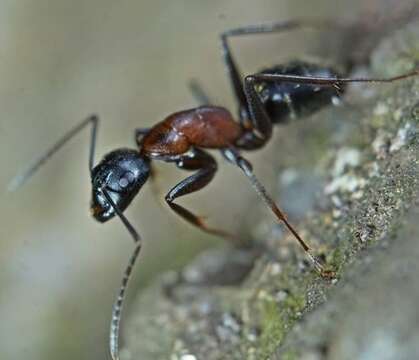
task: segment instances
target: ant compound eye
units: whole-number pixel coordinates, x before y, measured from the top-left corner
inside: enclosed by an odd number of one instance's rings
[[[129,172],[125,172],[120,178],[118,182],[119,186],[123,189],[127,188],[129,185],[133,183],[135,179],[135,175],[131,172],[127,171]]]

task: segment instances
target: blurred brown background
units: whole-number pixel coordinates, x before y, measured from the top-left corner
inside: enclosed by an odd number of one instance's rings
[[[9,180],[80,119],[95,111],[101,118],[96,159],[115,147],[134,146],[133,128],[150,126],[171,112],[195,105],[186,85],[187,80],[198,77],[217,104],[236,110],[221,60],[218,33],[233,26],[285,19],[298,16],[346,17],[359,12],[355,2],[325,0],[309,1],[255,1],[245,0],[217,1],[102,1],[2,0],[0,4],[0,162],[2,169],[0,177],[0,268],[0,359],[107,359],[107,343],[111,306],[132,246],[131,240],[118,220],[100,226],[88,214],[90,187],[87,165],[88,139],[87,131],[76,138],[49,162],[24,188],[14,193],[6,193]],[[137,227],[146,243],[135,271],[130,294],[160,271],[178,267],[199,250],[220,240],[202,234],[169,212],[162,200],[166,190],[187,174],[163,165],[158,167],[158,182],[163,191],[159,206],[147,184],[126,214]],[[222,165],[214,182],[205,190],[182,201],[200,214],[211,216],[209,221],[235,232],[247,233],[250,215],[257,217],[257,209],[250,209],[254,196],[246,181],[235,169]],[[313,38],[306,34],[290,34],[277,37],[256,38],[233,41],[242,68],[247,73],[276,62],[283,56],[288,57],[307,53],[303,44]],[[267,159],[256,166],[257,172],[274,192],[270,160],[275,148],[271,146],[250,159]]]

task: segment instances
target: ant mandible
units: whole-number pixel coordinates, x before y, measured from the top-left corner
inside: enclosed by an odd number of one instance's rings
[[[96,221],[105,222],[117,215],[134,240],[135,248],[126,267],[117,298],[113,306],[109,343],[112,359],[119,360],[119,334],[121,315],[127,285],[134,265],[142,245],[140,236],[123,213],[149,177],[153,159],[176,164],[177,168],[196,172],[171,188],[165,199],[170,208],[185,220],[206,232],[225,237],[230,237],[226,232],[210,227],[199,217],[174,201],[179,197],[198,191],[207,185],[213,178],[217,170],[217,162],[205,149],[218,149],[226,160],[239,168],[250,181],[252,186],[280,222],[284,224],[297,240],[320,275],[329,278],[333,276],[314,255],[311,249],[289,222],[284,212],[279,208],[255,175],[251,163],[241,155],[241,150],[255,150],[264,146],[272,136],[272,124],[284,122],[290,118],[312,113],[332,102],[337,90],[344,90],[345,84],[353,82],[386,83],[418,75],[418,70],[390,78],[379,79],[342,77],[332,68],[299,61],[285,66],[279,65],[242,79],[229,47],[228,37],[277,32],[305,27],[340,26],[329,22],[305,21],[288,21],[276,23],[243,27],[221,33],[224,60],[239,108],[237,123],[226,108],[210,105],[209,99],[196,83],[191,87],[195,97],[205,105],[174,113],[150,128],[134,130],[138,149],[121,148],[108,153],[98,164],[94,165],[95,147],[99,117],[93,115],[85,119],[69,131],[23,173],[14,178],[9,187],[12,191],[21,186],[57,151],[74,136],[91,124],[89,163],[92,187],[91,212]]]

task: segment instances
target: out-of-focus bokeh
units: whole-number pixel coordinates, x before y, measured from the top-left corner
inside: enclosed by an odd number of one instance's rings
[[[107,359],[107,342],[111,306],[133,243],[118,219],[102,225],[93,221],[88,212],[90,187],[87,165],[88,131],[82,133],[56,155],[19,192],[7,193],[7,183],[68,129],[88,114],[97,113],[101,117],[96,158],[115,147],[134,146],[133,128],[151,126],[169,113],[196,105],[185,84],[192,78],[199,79],[217,104],[235,108],[221,59],[218,33],[234,26],[305,16],[314,17],[345,17],[357,12],[356,2],[324,0],[311,2],[266,0],[195,1],[189,0],[161,1],[101,1],[2,0],[0,4],[0,163],[2,169],[0,175],[0,359]],[[147,184],[126,213],[142,234],[145,244],[130,289],[137,288],[161,271],[178,267],[199,250],[219,240],[202,234],[171,213],[163,202],[165,191],[187,174],[159,164],[157,182],[161,190],[158,202]],[[249,219],[257,213],[251,205],[255,198],[245,179],[233,168],[223,165],[213,183],[207,189],[181,201],[201,214],[209,216],[209,221],[233,232],[245,233],[249,228]],[[246,74],[285,58],[305,53],[304,45],[312,35],[294,34],[234,40],[237,55]],[[250,158],[267,160],[255,167],[267,185],[273,183],[269,159],[275,149],[271,146]]]

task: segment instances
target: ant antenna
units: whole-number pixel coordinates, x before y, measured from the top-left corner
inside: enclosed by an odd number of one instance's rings
[[[92,123],[91,137],[89,155],[89,170],[91,171],[93,168],[94,160],[94,156],[96,141],[96,136],[99,119],[96,115],[91,115],[78,124],[73,128],[69,131],[61,138],[49,149],[39,158],[30,165],[26,170],[19,174],[9,183],[8,188],[9,192],[15,191],[25,184],[40,167],[55,153],[61,148],[73,137],[89,124]]]
[[[141,239],[138,233],[118,207],[114,202],[108,192],[108,191],[103,188],[101,189],[100,189],[109,203],[115,211],[118,216],[131,235],[134,241],[134,243],[138,243]]]
[[[104,195],[119,217],[133,238],[134,242],[137,244],[132,254],[128,264],[125,270],[121,285],[118,294],[116,301],[114,303],[112,313],[110,331],[110,337],[109,344],[111,356],[113,360],[119,360],[119,340],[121,316],[124,303],[126,290],[133,268],[142,246],[141,238],[138,233],[114,202],[108,192],[108,191],[103,188],[101,190]]]
[[[123,307],[125,296],[125,294],[132,270],[141,249],[141,241],[135,248],[132,254],[128,264],[125,270],[121,286],[119,290],[117,298],[113,306],[111,322],[110,331],[110,340],[109,344],[111,356],[113,360],[119,360],[119,338],[120,328],[121,314]]]
[[[113,360],[119,360],[119,340],[121,316],[125,298],[127,286],[135,263],[142,246],[141,238],[138,233],[114,202],[108,192],[108,191],[103,188],[101,190],[107,200],[113,208],[131,235],[135,243],[137,244],[132,254],[128,264],[125,270],[121,285],[118,294],[116,301],[114,303],[112,313],[110,331],[110,338],[109,343],[111,356]]]

